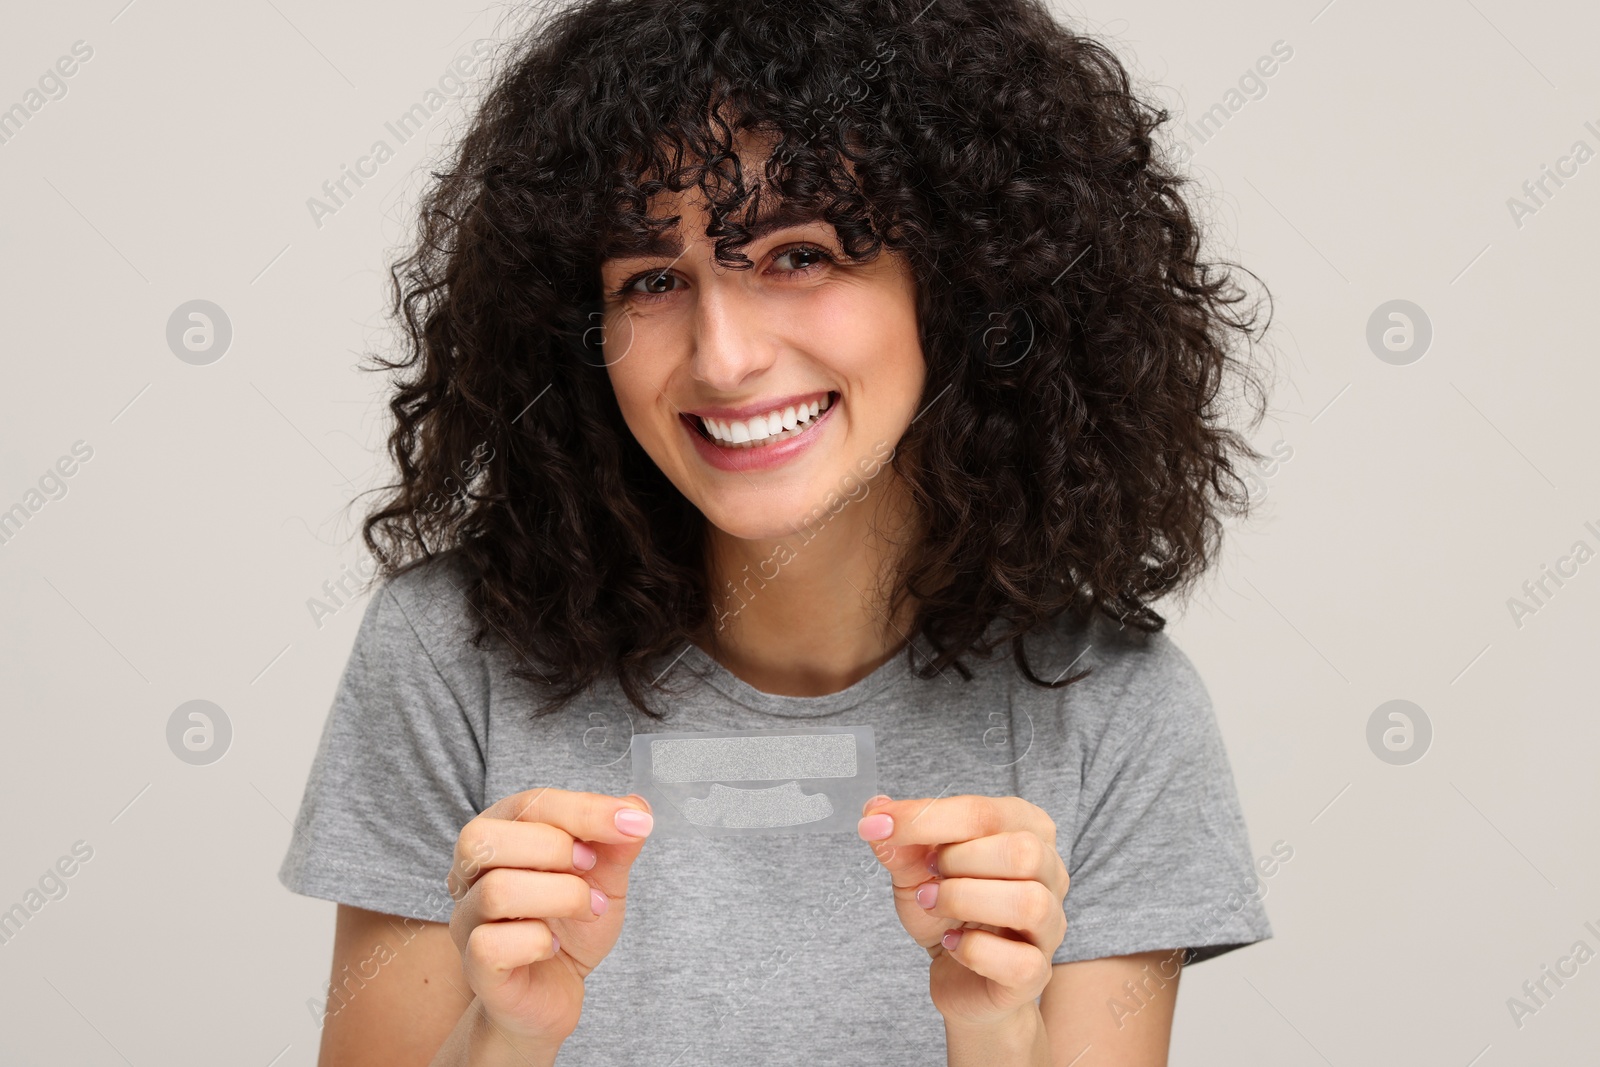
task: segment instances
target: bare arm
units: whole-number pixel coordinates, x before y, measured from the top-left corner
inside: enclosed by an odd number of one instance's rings
[[[445,924],[412,920],[342,904],[338,906],[331,981],[318,1064],[345,1067],[391,1064],[395,1067],[426,1067],[459,1020],[472,997],[462,973],[460,954]]]
[[[500,1067],[552,1067],[559,1048],[579,1023],[586,977],[616,943],[625,917],[628,874],[653,826],[647,800],[540,787],[503,797],[461,828],[447,885],[456,904],[448,924],[418,921],[342,905],[338,912],[332,982],[319,1062],[324,1067]]]
[[[1048,1036],[1053,1065],[1062,1067],[1166,1067],[1183,950],[1163,950],[1053,965],[1051,979],[1040,998],[1040,1010]]]
[[[341,904],[338,908],[330,991],[318,1063],[325,1067],[489,1067],[503,1063],[527,1067],[547,1067],[555,1061],[554,1047],[543,1060],[529,1049],[518,1050],[486,1024],[462,972],[461,955],[446,924],[409,919]]]

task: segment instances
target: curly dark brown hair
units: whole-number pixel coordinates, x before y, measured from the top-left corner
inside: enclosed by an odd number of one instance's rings
[[[912,264],[927,377],[919,411],[890,461],[919,510],[921,533],[898,570],[890,611],[913,596],[927,676],[1010,641],[1019,670],[1039,686],[1027,663],[1021,638],[1063,616],[1085,622],[1097,613],[1147,632],[1165,625],[1151,601],[1188,590],[1219,548],[1223,516],[1249,512],[1241,468],[1260,457],[1230,422],[1242,398],[1253,427],[1263,415],[1265,390],[1234,342],[1253,338],[1257,309],[1227,270],[1201,260],[1199,227],[1152,135],[1169,114],[1134,95],[1126,70],[1104,45],[1061,26],[1038,0],[584,0],[552,14],[513,41],[450,161],[425,194],[416,244],[391,269],[394,312],[408,339],[404,358],[377,362],[396,377],[389,448],[401,475],[361,530],[386,579],[447,554],[462,564],[480,646],[493,632],[553,712],[608,673],[643,714],[660,719],[644,698],[662,661],[706,628],[712,603],[703,561],[705,518],[656,467],[625,426],[605,371],[598,335],[601,259],[675,222],[648,216],[652,195],[698,187],[707,200],[717,262],[738,269],[763,196],[832,223],[848,258],[859,262],[888,248]],[[775,138],[770,160],[748,183],[733,143],[742,130]]]

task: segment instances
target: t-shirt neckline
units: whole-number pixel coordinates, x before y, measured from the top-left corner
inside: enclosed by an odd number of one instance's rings
[[[800,718],[825,716],[854,707],[909,674],[909,656],[906,645],[868,674],[842,690],[819,696],[798,696],[768,693],[756,688],[734,674],[691,641],[683,657],[684,664],[708,685],[725,696],[751,709],[778,716]]]

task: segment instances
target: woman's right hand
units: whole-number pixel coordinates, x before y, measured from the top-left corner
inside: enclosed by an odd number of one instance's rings
[[[489,1022],[505,1036],[552,1046],[565,1040],[577,1026],[583,1002],[584,980],[615,945],[623,924],[629,872],[652,826],[649,803],[636,795],[621,797],[540,787],[504,797],[467,823],[459,833],[448,887],[456,904],[448,927],[461,954],[464,974]]]

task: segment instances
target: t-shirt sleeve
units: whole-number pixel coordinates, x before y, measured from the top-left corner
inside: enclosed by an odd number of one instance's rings
[[[426,921],[447,922],[453,905],[446,883],[460,829],[482,809],[485,773],[483,709],[487,704],[469,647],[452,628],[448,578],[437,570],[427,579],[409,571],[379,588],[370,598],[324,726],[278,879],[292,892]]]
[[[1194,963],[1272,936],[1231,769],[1206,687],[1189,659],[1164,633],[1155,633],[1132,659],[1140,661],[1128,671],[1106,731],[1087,757],[1069,863],[1070,884],[1064,904],[1069,929],[1051,961],[1058,963],[1169,948],[1188,948],[1186,962]]]

